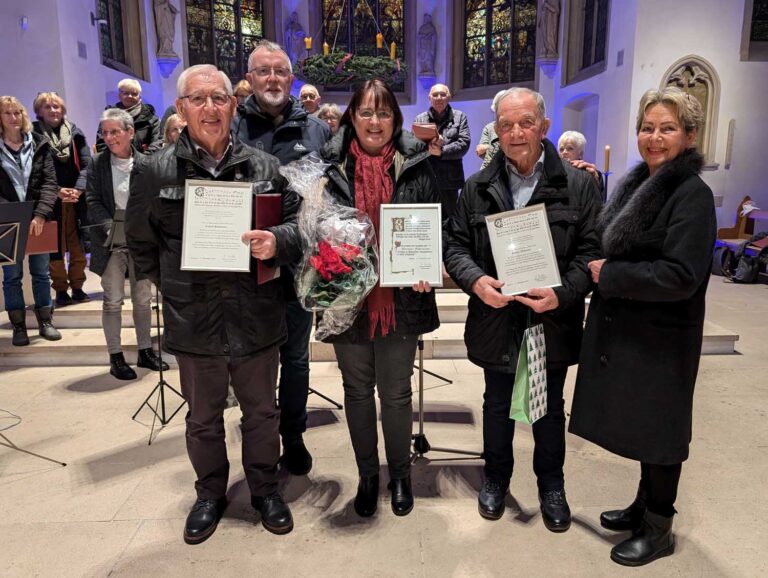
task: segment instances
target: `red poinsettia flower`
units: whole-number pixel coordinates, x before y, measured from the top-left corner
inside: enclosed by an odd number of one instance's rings
[[[350,255],[356,248],[345,244],[347,247],[333,247],[326,241],[319,241],[318,246],[319,254],[314,256],[310,257],[309,262],[320,274],[326,281],[330,281],[334,275],[348,273],[352,272],[352,268],[344,263],[339,253],[341,250]]]

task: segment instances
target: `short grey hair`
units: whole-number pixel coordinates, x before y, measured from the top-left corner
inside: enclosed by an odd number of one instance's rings
[[[498,104],[501,99],[505,94],[507,91],[507,89],[504,89],[497,92],[492,101],[491,108],[491,110],[495,113],[498,107]]]
[[[277,43],[264,39],[262,39],[253,44],[253,49],[248,58],[248,67],[249,71],[253,69],[252,63],[255,53],[260,50],[263,49],[269,52],[279,52],[284,55],[288,63],[288,67],[292,75],[293,72],[290,58],[283,48]]]
[[[686,133],[701,129],[704,123],[704,115],[701,105],[695,96],[687,93],[676,87],[669,86],[661,89],[652,89],[645,92],[640,101],[636,123],[636,132],[639,134],[647,109],[655,104],[662,104],[674,108],[679,122],[683,126]]]
[[[211,64],[194,65],[186,69],[180,74],[176,84],[177,99],[186,96],[186,85],[191,77],[200,75],[217,76],[222,80],[226,93],[230,96],[234,95],[231,81],[224,72],[220,70]]]
[[[142,93],[142,89],[140,84],[136,79],[126,78],[119,81],[118,86],[118,90],[125,89],[132,89],[136,90],[140,94]]]
[[[134,129],[134,122],[133,118],[129,113],[122,109],[114,108],[110,108],[103,111],[100,120],[100,124],[105,121],[117,121],[121,123],[123,130]]]
[[[341,109],[334,103],[326,103],[321,106],[317,111],[316,116],[321,119],[325,119],[327,116],[331,116],[339,120],[341,119],[342,115]]]
[[[585,136],[581,133],[577,131],[567,131],[562,134],[558,140],[558,149],[564,144],[570,141],[575,145],[583,152],[587,142]]]
[[[498,120],[498,107],[500,106],[502,101],[510,96],[517,95],[527,95],[532,97],[535,99],[540,119],[543,120],[546,118],[546,105],[543,96],[539,93],[530,89],[522,87],[512,87],[504,92],[500,97],[496,105],[496,120]]]

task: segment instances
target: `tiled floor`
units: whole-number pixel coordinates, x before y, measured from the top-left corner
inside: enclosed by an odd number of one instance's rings
[[[506,515],[499,522],[488,522],[477,515],[476,498],[482,471],[479,460],[418,461],[413,472],[417,502],[412,515],[398,519],[390,512],[383,482],[379,512],[373,520],[359,520],[350,508],[356,487],[355,465],[343,415],[315,396],[310,397],[311,427],[305,438],[316,464],[308,477],[283,479],[283,490],[293,509],[297,528],[286,536],[274,536],[256,525],[240,467],[238,409],[227,410],[226,418],[232,473],[229,508],[215,535],[201,546],[186,546],[180,536],[193,493],[193,473],[185,454],[183,415],[179,415],[147,446],[151,413],[145,410],[133,422],[130,417],[155,385],[157,375],[141,370],[139,382],[119,382],[108,376],[107,367],[0,368],[0,408],[21,416],[23,422],[3,433],[21,447],[67,462],[66,468],[0,446],[0,576],[436,576],[610,576],[626,574],[649,576],[759,576],[768,574],[765,482],[768,478],[768,286],[733,286],[713,277],[709,297],[708,319],[740,334],[739,355],[703,357],[697,386],[691,459],[684,465],[675,523],[677,554],[634,572],[615,565],[608,558],[609,547],[622,537],[599,528],[598,515],[602,510],[626,505],[633,496],[639,473],[639,466],[569,435],[565,477],[575,524],[563,536],[547,532],[540,519],[531,464],[531,429],[520,426],[515,444],[517,464]],[[426,378],[427,437],[432,444],[473,450],[481,447],[482,373],[465,360],[428,361],[426,367],[455,380],[451,386]],[[311,382],[317,389],[338,399],[342,398],[340,379],[333,363],[314,363]],[[178,386],[178,372],[170,371],[166,380]],[[0,429],[14,422],[0,415]],[[570,371],[567,400],[576,374]]]

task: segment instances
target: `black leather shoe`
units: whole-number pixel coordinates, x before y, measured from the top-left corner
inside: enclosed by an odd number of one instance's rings
[[[361,476],[359,481],[357,493],[354,502],[354,511],[361,517],[369,517],[373,516],[377,509],[378,501],[378,496],[380,480],[378,474],[371,476]]]
[[[612,510],[601,513],[600,518],[600,523],[604,528],[615,531],[635,531],[640,527],[646,508],[647,493],[642,489],[638,489],[637,495],[632,504],[626,508],[621,510]]]
[[[122,352],[114,354],[110,354],[110,374],[116,378],[122,380],[130,380],[137,379],[137,375],[133,369],[126,363]]]
[[[659,558],[671,555],[674,551],[675,547],[674,537],[671,530],[673,518],[663,516],[646,511],[639,527],[630,538],[613,547],[611,551],[611,558],[614,562],[626,566],[639,566],[647,564]]]
[[[545,526],[552,532],[565,532],[570,528],[571,522],[571,513],[566,499],[566,495],[564,489],[540,491],[539,494],[540,507]]]
[[[187,518],[184,530],[184,541],[188,544],[198,544],[204,541],[213,534],[221,517],[227,505],[226,498],[222,497],[217,500],[210,500],[197,499]]]
[[[72,289],[72,300],[79,303],[85,302],[89,302],[91,299],[89,295],[85,293],[82,289]]]
[[[307,475],[311,470],[313,462],[312,457],[306,448],[302,439],[296,440],[284,441],[284,448],[281,460],[290,474],[297,476]]]
[[[505,499],[508,489],[508,485],[498,481],[490,479],[486,479],[478,497],[478,511],[482,517],[491,520],[497,520],[501,518],[505,510]]]
[[[137,367],[146,368],[155,371],[159,371],[161,363],[160,358],[155,354],[154,350],[151,348],[140,349],[138,352]],[[163,371],[169,370],[168,363],[162,362],[162,367]]]
[[[56,291],[55,304],[58,307],[62,307],[72,305],[73,300],[70,296],[67,291]]]
[[[404,516],[410,513],[414,506],[414,501],[411,484],[410,475],[405,478],[399,479],[394,479],[389,482],[388,487],[392,492],[391,501],[391,507],[394,514],[398,516]]]
[[[283,500],[279,492],[276,491],[266,496],[252,496],[252,504],[254,508],[260,512],[263,527],[274,534],[286,534],[292,531],[293,527],[293,521],[291,512],[288,506]]]

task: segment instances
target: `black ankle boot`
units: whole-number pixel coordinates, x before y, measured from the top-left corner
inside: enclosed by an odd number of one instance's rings
[[[373,476],[361,476],[359,481],[357,493],[354,502],[354,511],[361,517],[371,517],[377,510],[379,486],[380,482],[379,475],[377,474]]]
[[[151,348],[139,349],[138,354],[137,367],[146,368],[155,371],[159,371],[161,363],[160,358],[155,354],[154,350]],[[162,368],[164,372],[170,369],[166,362],[162,362]]]
[[[198,544],[204,541],[213,534],[226,508],[227,504],[226,498],[222,497],[217,500],[211,500],[197,499],[186,520],[183,537],[186,544]]]
[[[52,320],[53,308],[50,306],[35,308],[35,313],[38,323],[39,329],[39,333],[44,339],[52,341],[60,340],[62,337],[59,331],[54,326]]]
[[[8,311],[8,315],[13,327],[13,331],[12,344],[15,346],[24,346],[29,345],[30,341],[28,336],[26,324],[26,310],[22,309],[23,310],[16,310]]]
[[[72,305],[73,301],[67,291],[56,291],[55,303],[57,307],[62,307]]]
[[[252,496],[251,501],[252,505],[261,515],[261,521],[264,528],[275,534],[286,534],[292,531],[294,526],[292,516],[290,509],[283,499],[279,492],[276,491],[266,496]]]
[[[72,289],[72,297],[71,299],[75,302],[81,303],[83,302],[87,302],[91,300],[90,296],[87,294],[81,289]]]
[[[643,515],[646,513],[647,493],[643,488],[639,487],[635,500],[627,508],[620,510],[614,510],[603,512],[600,516],[600,521],[602,526],[607,529],[617,531],[633,531],[638,529],[642,523]]]
[[[122,352],[114,354],[110,354],[110,374],[116,378],[122,380],[132,380],[137,378],[137,374],[135,372],[126,362]]]
[[[505,510],[505,500],[508,489],[508,482],[507,484],[491,479],[486,479],[482,488],[478,496],[478,511],[483,518],[490,520],[497,520],[501,518]]]
[[[394,514],[398,516],[404,516],[410,513],[414,506],[414,500],[412,491],[410,475],[404,478],[391,480],[388,487],[392,492],[391,501],[391,507]]]
[[[670,555],[674,552],[675,544],[673,535],[671,531],[673,518],[663,516],[646,511],[639,528],[634,532],[632,537],[617,545],[611,550],[611,559],[616,563],[627,566],[639,566],[647,564],[659,558]]]

